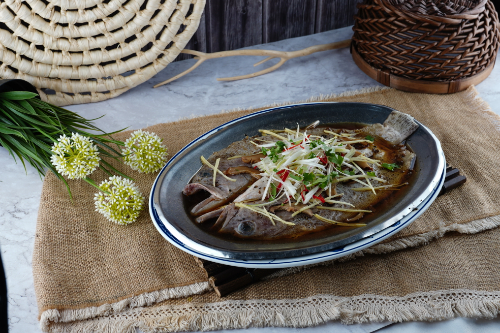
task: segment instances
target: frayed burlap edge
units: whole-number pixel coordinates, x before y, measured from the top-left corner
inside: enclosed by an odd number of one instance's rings
[[[388,321],[394,322],[415,321],[436,321],[450,319],[455,317],[484,318],[495,318],[500,311],[500,291],[491,292],[462,289],[453,289],[427,292],[419,292],[401,296],[362,295],[351,297],[338,297],[330,295],[319,295],[297,300],[273,300],[227,301],[209,304],[194,304],[156,308],[155,314],[148,313],[147,309],[134,309],[120,316],[95,318],[87,321],[53,325],[52,332],[57,333],[103,332],[110,333],[135,333],[137,328],[147,333],[182,331],[205,331],[221,329],[235,329],[253,327],[302,327],[315,326],[333,320],[340,320],[345,324]]]
[[[79,321],[102,316],[108,316],[120,313],[129,309],[140,307],[148,306],[168,299],[184,297],[205,292],[212,289],[208,282],[201,282],[185,286],[165,289],[157,291],[146,293],[136,296],[124,299],[115,303],[104,304],[100,306],[77,309],[67,309],[63,310],[51,309],[43,311],[40,316],[40,328],[45,332],[49,331],[50,322],[64,322]]]

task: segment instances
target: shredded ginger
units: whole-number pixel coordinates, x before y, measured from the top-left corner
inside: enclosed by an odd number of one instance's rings
[[[258,130],[263,133],[279,140],[275,142],[256,144],[266,157],[253,165],[261,172],[261,176],[268,177],[269,181],[266,185],[262,198],[272,202],[283,195],[289,198],[288,203],[292,204],[325,203],[321,193],[328,190],[330,194],[332,187],[338,182],[352,180],[375,192],[375,188],[371,184],[370,179],[382,182],[386,181],[370,173],[366,173],[354,162],[361,161],[374,165],[379,165],[379,161],[365,157],[363,154],[355,156],[355,149],[348,146],[349,143],[364,142],[369,140],[354,140],[349,133],[345,135],[329,131],[324,132],[335,135],[331,138],[325,138],[309,134],[305,131],[286,129],[279,134],[268,130]]]

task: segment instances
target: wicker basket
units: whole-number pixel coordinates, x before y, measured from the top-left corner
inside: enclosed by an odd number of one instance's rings
[[[486,78],[493,68],[499,46],[500,32],[500,25],[496,11],[491,1],[487,0],[474,1],[460,0],[366,0],[358,6],[358,12],[355,18],[354,33],[351,51],[355,62],[365,73],[382,84],[405,91],[431,93],[454,93],[465,89],[473,84],[477,84]]]
[[[197,30],[206,0],[1,0],[0,5],[0,77],[4,79],[22,79],[31,83],[37,88],[42,99],[54,104],[61,105],[95,102],[114,97],[147,80],[163,69],[174,60]]]

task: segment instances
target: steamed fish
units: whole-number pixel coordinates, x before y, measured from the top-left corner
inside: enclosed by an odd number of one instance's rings
[[[207,192],[208,197],[195,205],[190,212],[199,224],[215,221],[211,228],[214,232],[243,238],[262,239],[289,238],[323,230],[333,225],[350,228],[364,226],[363,219],[376,209],[376,205],[392,195],[394,191],[405,185],[417,157],[402,142],[418,128],[418,124],[408,115],[394,110],[383,124],[374,124],[358,129],[321,128],[309,129],[260,130],[263,135],[238,141],[215,153],[206,160],[203,166],[183,191],[186,196],[199,191]]]

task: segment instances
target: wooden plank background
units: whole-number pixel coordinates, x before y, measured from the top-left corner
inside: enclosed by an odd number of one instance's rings
[[[207,0],[205,10],[198,31],[185,48],[206,52],[215,52],[234,49],[296,37],[312,34],[348,26],[354,24],[353,16],[356,12],[356,4],[362,0]],[[187,59],[187,55],[179,55],[178,60]]]

